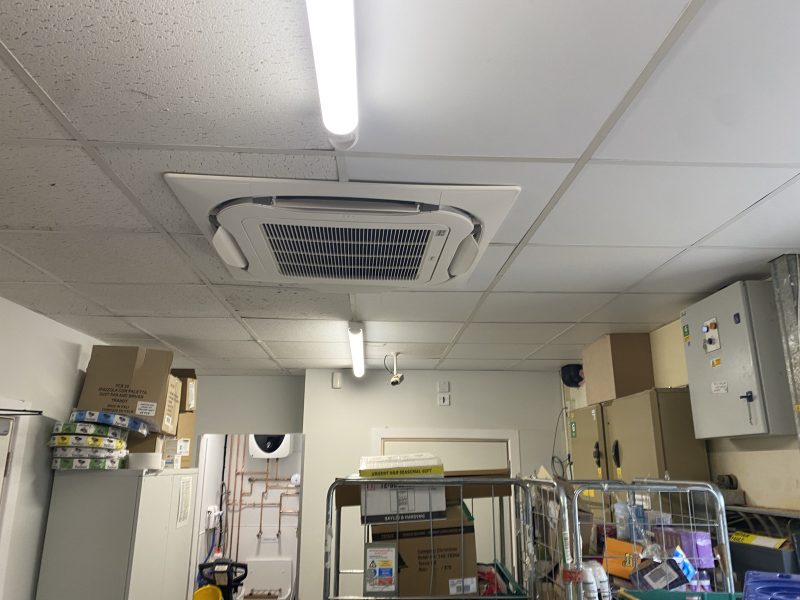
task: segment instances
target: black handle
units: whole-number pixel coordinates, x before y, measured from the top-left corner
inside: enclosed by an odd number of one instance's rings
[[[740,399],[744,399],[748,402],[753,402],[754,400],[754,396],[752,391],[746,391],[744,395],[740,395],[739,397]]]
[[[619,441],[615,440],[612,446],[612,457],[614,464],[616,468],[621,468],[620,452]]]
[[[593,451],[592,456],[597,467],[600,468],[601,464],[601,457],[600,446],[599,442],[595,442]]]

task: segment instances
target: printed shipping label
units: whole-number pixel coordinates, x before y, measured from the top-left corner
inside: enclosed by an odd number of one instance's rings
[[[138,401],[137,404],[135,414],[143,416],[149,416],[151,417],[156,415],[157,407],[157,403],[155,402]]]
[[[464,595],[477,592],[477,579],[474,577],[468,578],[449,579],[449,595]]]

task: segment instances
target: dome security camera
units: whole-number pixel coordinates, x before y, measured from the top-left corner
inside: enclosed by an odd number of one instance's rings
[[[384,358],[384,366],[386,366],[386,359],[391,356],[393,360],[393,369],[389,370],[387,366],[386,369],[390,374],[389,382],[391,386],[397,386],[401,384],[404,380],[404,374],[398,372],[397,367],[397,359],[398,353],[391,353],[391,355],[387,355]]]

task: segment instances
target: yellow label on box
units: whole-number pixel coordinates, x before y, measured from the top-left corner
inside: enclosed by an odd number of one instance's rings
[[[595,497],[595,490],[593,489],[582,490],[582,496],[591,498]]]
[[[733,542],[752,545],[776,549],[780,548],[787,540],[787,538],[774,538],[766,536],[762,536],[750,533],[737,531],[730,534],[728,539]]]
[[[384,478],[397,477],[416,477],[436,475],[444,475],[444,465],[432,465],[430,466],[419,466],[399,467],[385,468],[365,469],[359,470],[359,475],[362,477]]]

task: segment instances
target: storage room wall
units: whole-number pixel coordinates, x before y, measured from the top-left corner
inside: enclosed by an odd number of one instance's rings
[[[776,508],[796,509],[800,491],[800,450],[796,436],[771,436],[756,438],[720,438],[707,441],[712,475],[734,473],[739,480],[739,487],[745,491],[748,504]],[[651,343],[654,365],[655,382],[657,387],[681,386],[689,384],[685,365],[682,332],[680,322],[675,321],[651,333]]]
[[[8,301],[0,297],[0,323],[4,324],[0,343],[0,406],[13,406],[14,401],[27,401],[32,409],[44,411],[44,417],[20,417],[17,438],[9,476],[10,483],[0,511],[0,600],[26,600],[34,598],[51,490],[52,479],[47,441],[55,421],[67,418],[77,399],[92,345],[101,342]],[[21,475],[17,481],[15,472]]]
[[[199,375],[194,448],[200,448],[199,440],[205,434],[265,433],[301,433],[303,428],[304,378],[295,376],[207,376]],[[198,466],[208,466],[208,473],[201,473],[199,478],[198,501],[196,505],[198,524],[202,523],[206,507],[219,502],[220,478],[223,451],[222,436],[209,435],[204,462]],[[204,550],[211,544],[202,525],[197,526],[198,535],[194,542],[195,556],[201,560],[205,557]],[[287,556],[293,555],[294,549],[285,544],[277,554]]]
[[[206,433],[292,433],[301,432],[303,427],[304,377],[298,376],[202,376],[198,377],[198,394],[196,416],[196,436]]]
[[[303,432],[306,436],[301,547],[300,597],[304,599],[319,598],[321,593],[324,544],[325,497],[327,489],[334,479],[357,471],[360,457],[372,453],[372,431],[376,428],[471,429],[519,430],[522,474],[530,475],[542,464],[549,465],[556,419],[561,406],[560,380],[557,373],[420,371],[407,371],[405,383],[397,387],[389,387],[387,375],[383,370],[369,371],[362,380],[354,380],[348,373],[344,373],[342,389],[331,389],[331,370],[307,370],[306,376]],[[437,381],[450,381],[452,406],[439,408],[436,404]]]

